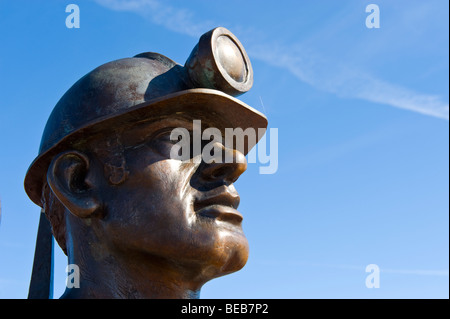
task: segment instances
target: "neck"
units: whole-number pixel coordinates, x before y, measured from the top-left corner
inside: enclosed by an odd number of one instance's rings
[[[126,254],[117,251],[113,253],[105,249],[107,247],[95,247],[91,245],[82,249],[69,251],[69,264],[76,264],[79,269],[79,287],[67,288],[61,298],[89,299],[93,298],[110,299],[114,298],[133,299],[195,299],[199,298],[201,286],[205,283],[192,280],[194,276],[184,269],[178,269],[166,261],[158,257],[127,252]],[[86,251],[97,251],[97,255],[85,256]],[[69,274],[69,279],[74,274]]]

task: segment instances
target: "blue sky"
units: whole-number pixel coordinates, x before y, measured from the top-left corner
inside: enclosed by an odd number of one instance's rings
[[[208,282],[202,290],[201,298],[449,298],[449,14],[447,1],[233,1],[222,2],[208,1],[115,0],[77,1],[0,1],[0,193],[1,207],[0,244],[0,298],[26,298],[32,265],[39,213],[39,208],[30,201],[23,190],[23,179],[29,165],[37,154],[42,132],[52,108],[68,88],[83,75],[103,63],[149,51],[160,52],[183,65],[201,34],[217,26],[223,26],[234,32],[246,49],[254,68],[254,86],[240,99],[267,115],[270,128],[278,128],[278,171],[271,175],[259,175],[258,164],[249,164],[248,170],[235,185],[241,196],[240,210],[244,216],[244,229],[250,244],[250,259],[242,271]],[[64,289],[66,259],[55,245],[55,297],[59,297]],[[365,8],[372,2],[380,7],[380,29],[367,29]],[[76,3],[80,9],[80,29],[66,29],[66,5]],[[380,268],[380,288],[367,289],[365,266],[376,263]]]

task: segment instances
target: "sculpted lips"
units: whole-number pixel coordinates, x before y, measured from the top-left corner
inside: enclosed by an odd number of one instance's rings
[[[194,201],[194,209],[197,214],[201,216],[212,218],[219,220],[226,221],[236,224],[240,224],[244,217],[236,210],[240,201],[240,197],[234,189],[233,190],[224,185],[206,192],[202,192],[201,196]]]

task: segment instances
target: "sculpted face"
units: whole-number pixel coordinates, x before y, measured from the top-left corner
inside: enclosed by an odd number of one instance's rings
[[[192,156],[191,160],[185,162],[170,158],[170,151],[175,142],[170,140],[170,131],[176,127],[183,127],[191,131],[193,123],[186,120],[167,119],[138,125],[122,134],[121,142],[124,147],[124,154],[127,170],[127,179],[119,185],[105,184],[103,194],[106,213],[99,226],[99,230],[111,246],[124,251],[130,250],[171,267],[183,268],[193,278],[203,281],[241,269],[245,265],[248,255],[248,244],[242,229],[242,216],[236,209],[239,203],[239,197],[233,183],[245,170],[247,165],[243,154],[235,150],[227,149],[222,145],[224,153],[230,151],[237,160],[233,163],[195,163]]]

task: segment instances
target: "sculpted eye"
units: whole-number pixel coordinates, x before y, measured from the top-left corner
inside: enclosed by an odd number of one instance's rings
[[[175,140],[172,140],[170,137],[172,130],[172,128],[165,128],[163,129],[158,131],[151,135],[148,139],[148,143],[151,144],[155,142],[155,141],[162,142],[176,143],[179,141]]]
[[[176,135],[171,138],[171,133],[176,128],[165,128],[156,132],[150,136],[148,140],[147,145],[152,148],[152,150],[165,157],[170,158],[170,154],[173,146],[183,140],[183,136],[179,135]]]

